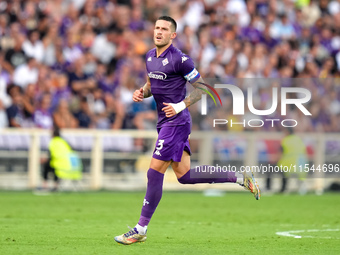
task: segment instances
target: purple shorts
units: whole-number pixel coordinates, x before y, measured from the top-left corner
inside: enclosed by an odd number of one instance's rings
[[[182,155],[184,150],[188,152],[191,156],[191,152],[188,138],[190,133],[190,123],[185,123],[187,124],[176,126],[166,126],[159,128],[157,128],[158,136],[155,149],[153,153],[153,158],[165,161],[169,161],[171,160],[177,162],[181,162]]]

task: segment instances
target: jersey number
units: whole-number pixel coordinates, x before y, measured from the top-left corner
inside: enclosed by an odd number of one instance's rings
[[[158,147],[155,148],[158,150],[158,151],[162,149],[163,147],[164,140],[162,139],[160,140],[158,140]]]

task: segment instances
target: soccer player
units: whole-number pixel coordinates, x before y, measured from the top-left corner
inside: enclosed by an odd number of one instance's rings
[[[131,244],[137,242],[142,242],[146,240],[147,227],[154,212],[162,196],[163,180],[165,171],[171,165],[180,183],[184,184],[207,183],[218,183],[231,182],[240,184],[253,193],[256,199],[260,199],[260,191],[252,174],[230,172],[226,173],[225,178],[192,178],[189,171],[195,171],[195,169],[190,169],[190,148],[188,139],[190,132],[190,114],[187,108],[201,99],[203,90],[200,88],[206,88],[204,82],[199,73],[195,68],[194,64],[191,58],[183,53],[172,45],[172,41],[176,36],[176,24],[175,20],[167,16],[162,16],[156,20],[154,31],[154,41],[156,48],[149,51],[146,55],[146,65],[148,76],[146,84],[140,89],[135,91],[132,99],[136,102],[140,102],[144,99],[153,95],[157,105],[158,119],[157,127],[158,137],[153,155],[147,175],[148,180],[146,193],[143,204],[141,215],[137,225],[127,233],[115,237],[116,242],[124,244]],[[190,82],[194,89],[186,98],[186,83]]]

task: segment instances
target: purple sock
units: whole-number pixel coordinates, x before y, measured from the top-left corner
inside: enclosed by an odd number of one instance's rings
[[[150,168],[147,173],[148,182],[147,185],[147,189],[145,197],[143,203],[143,205],[140,218],[138,224],[143,227],[148,225],[150,220],[158,205],[161,199],[162,195],[163,184],[164,174],[161,173],[151,168]]]
[[[222,173],[216,174],[211,174],[207,173],[200,175],[200,173],[197,173],[196,168],[192,169],[191,169],[185,174],[177,180],[182,184],[186,184],[207,183],[225,183],[227,182],[236,183],[237,179],[235,172],[231,171],[227,171]],[[207,166],[202,166],[199,168],[203,168]]]

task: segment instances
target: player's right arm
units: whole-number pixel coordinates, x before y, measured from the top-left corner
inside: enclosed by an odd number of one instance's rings
[[[133,101],[136,102],[142,102],[144,98],[147,98],[151,96],[152,95],[151,90],[151,84],[150,79],[151,78],[147,77],[147,81],[144,86],[140,88],[141,89],[135,91],[133,95]]]

